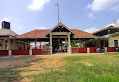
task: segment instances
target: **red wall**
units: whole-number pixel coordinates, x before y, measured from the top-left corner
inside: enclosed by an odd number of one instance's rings
[[[42,50],[40,49],[33,49],[32,51],[32,55],[42,55]]]
[[[78,53],[78,49],[80,49],[78,47],[74,47],[73,49],[72,47],[72,53]]]
[[[29,55],[29,50],[28,49],[25,49],[21,50],[12,50],[12,55]]]
[[[96,53],[96,51],[98,47],[90,47],[90,53]]]
[[[43,55],[50,54],[50,48],[48,49],[42,49],[42,53]]]
[[[107,47],[107,52],[116,52],[116,47]]]
[[[0,56],[8,55],[8,50],[0,50]]]
[[[79,48],[78,51],[78,53],[87,53],[87,48]]]

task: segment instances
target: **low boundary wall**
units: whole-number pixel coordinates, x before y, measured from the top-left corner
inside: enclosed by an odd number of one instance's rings
[[[50,54],[50,48],[46,49],[32,49],[28,50],[30,49],[16,50],[0,50],[0,56],[5,56],[10,55],[8,56],[13,55],[45,55]],[[81,48],[75,47],[73,48],[72,49],[72,53],[96,53],[96,49],[100,47],[91,47]],[[116,52],[116,47],[105,47],[106,52]]]
[[[0,50],[0,56],[7,56],[8,54],[8,50]]]
[[[23,49],[21,50],[11,50],[11,55],[29,55],[29,49]]]
[[[99,47],[89,47],[83,48],[73,47],[72,49],[72,53],[96,53],[97,48],[101,48]],[[116,47],[105,47],[106,52],[116,52]]]
[[[107,47],[107,52],[116,52],[116,47]]]

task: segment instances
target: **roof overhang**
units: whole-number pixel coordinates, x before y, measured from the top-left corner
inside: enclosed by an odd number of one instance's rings
[[[98,36],[102,36],[115,33],[115,32],[119,32],[119,27],[115,27],[109,26],[111,27],[107,27],[105,28],[100,30],[93,33],[91,34]]]

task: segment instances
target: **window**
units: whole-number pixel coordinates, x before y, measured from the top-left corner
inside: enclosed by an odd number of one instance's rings
[[[118,40],[114,40],[114,47],[118,47]]]

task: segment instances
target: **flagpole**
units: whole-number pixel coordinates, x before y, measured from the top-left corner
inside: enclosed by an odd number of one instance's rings
[[[57,6],[58,18],[58,25],[59,23],[59,3],[57,2],[56,6],[57,4]]]

